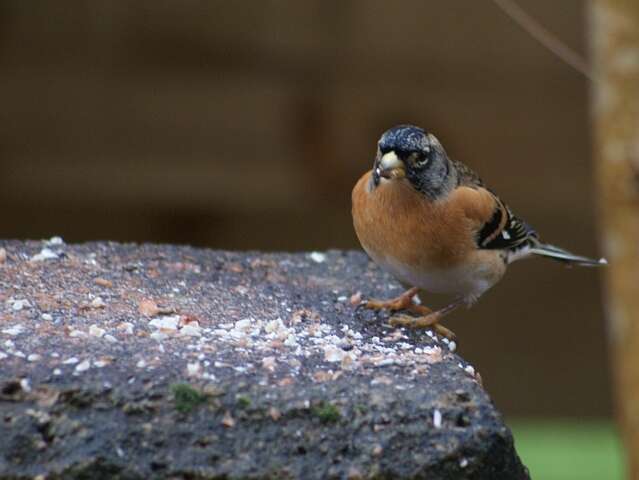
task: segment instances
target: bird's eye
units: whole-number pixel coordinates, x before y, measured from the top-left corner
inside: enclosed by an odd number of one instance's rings
[[[428,162],[428,158],[425,154],[421,153],[416,153],[415,155],[414,153],[414,158],[413,162],[415,166],[415,167],[420,168],[424,167]]]

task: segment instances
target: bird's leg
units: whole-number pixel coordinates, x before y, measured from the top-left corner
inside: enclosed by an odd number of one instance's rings
[[[450,339],[454,339],[455,335],[452,331],[443,326],[438,323],[441,318],[455,309],[464,302],[461,300],[455,302],[439,310],[435,311],[425,306],[413,302],[413,298],[418,292],[420,288],[414,287],[393,299],[387,300],[370,299],[362,303],[361,306],[368,309],[377,310],[387,309],[393,311],[406,310],[420,316],[416,317],[402,314],[395,315],[389,319],[390,325],[399,327],[404,326],[417,329],[431,329],[443,336]]]
[[[438,323],[444,316],[453,311],[461,305],[465,303],[464,299],[460,299],[439,310],[433,311],[417,304],[416,307],[426,308],[427,312],[418,317],[413,317],[406,315],[395,315],[390,318],[389,322],[392,326],[399,327],[407,327],[415,329],[432,329],[437,333],[451,340],[455,339],[455,334],[450,330]]]
[[[409,310],[413,311],[413,307],[421,307],[420,305],[416,305],[412,300],[419,290],[417,287],[413,287],[403,293],[394,299],[387,300],[369,299],[362,303],[362,307],[369,309],[376,310],[388,309],[392,311],[405,310]],[[417,313],[424,314],[419,312],[414,312]]]

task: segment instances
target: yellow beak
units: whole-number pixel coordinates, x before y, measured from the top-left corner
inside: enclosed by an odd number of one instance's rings
[[[379,163],[378,169],[378,173],[380,177],[388,179],[401,178],[405,177],[405,169],[404,164],[397,156],[395,152],[391,151],[383,155]]]

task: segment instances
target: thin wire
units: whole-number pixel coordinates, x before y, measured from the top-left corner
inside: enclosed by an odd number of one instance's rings
[[[492,0],[503,12],[513,20],[525,31],[552,53],[593,82],[595,79],[586,61],[580,55],[565,44],[542,25],[524,10],[514,0]]]

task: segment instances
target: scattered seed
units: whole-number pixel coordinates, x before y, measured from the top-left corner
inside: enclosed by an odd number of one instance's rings
[[[97,297],[91,301],[91,307],[96,308],[103,308],[107,305],[106,304],[101,297]]]
[[[43,248],[40,252],[32,257],[31,256],[31,261],[34,262],[46,261],[47,260],[55,259],[59,258],[59,255],[50,249],[48,248]]]
[[[326,261],[326,255],[320,252],[311,252],[309,256],[311,260],[312,260],[317,263],[322,263]]]
[[[107,288],[111,288],[114,286],[113,285],[112,281],[99,277],[95,279],[94,278],[94,283],[99,286],[101,286]]]
[[[89,335],[92,336],[100,338],[104,336],[106,332],[105,330],[101,328],[96,325],[91,325],[89,328]]]
[[[20,334],[25,331],[24,327],[21,325],[17,324],[9,328],[3,329],[2,332],[4,333],[12,336],[16,336]]]
[[[91,368],[91,364],[90,360],[85,360],[75,366],[75,372],[81,373]]]
[[[435,409],[433,413],[433,424],[436,429],[440,429],[442,426],[442,414],[440,410],[439,409]]]
[[[156,303],[152,300],[148,299],[143,299],[145,300],[140,301],[138,305],[138,309],[139,313],[145,316],[152,317],[159,315],[160,309]]]
[[[222,425],[228,428],[232,428],[234,427],[236,423],[234,419],[229,411],[227,411],[224,415],[222,419]]]

